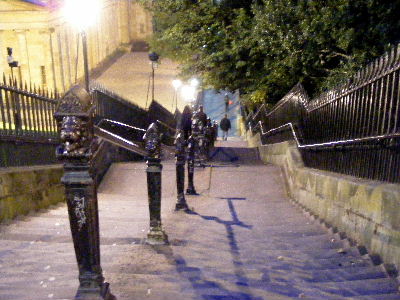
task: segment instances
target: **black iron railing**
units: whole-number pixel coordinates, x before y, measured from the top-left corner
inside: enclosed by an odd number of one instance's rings
[[[300,84],[296,85],[270,112],[264,111],[262,106],[256,113],[247,116],[247,125],[254,131],[260,132],[263,144],[282,142],[294,138],[302,154],[305,164],[309,167],[327,170],[370,179],[392,182],[400,182],[400,172],[397,167],[400,160],[400,126],[399,121],[400,115],[400,49],[399,44],[381,57],[371,63],[346,82],[314,99],[309,100],[306,92]]]
[[[97,123],[104,119],[109,119],[141,128],[147,128],[150,123],[147,111],[143,109],[114,92],[108,89],[102,85],[96,82],[91,82],[90,86],[92,98],[94,99],[96,106],[96,111],[95,122]]]
[[[103,118],[97,124],[95,121],[96,115],[109,116],[109,111],[101,111],[102,107],[98,106],[99,100],[91,95],[83,88],[79,86],[74,86],[61,99],[54,116],[56,120],[60,134],[60,144],[57,148],[57,157],[63,162],[64,170],[64,175],[61,180],[65,187],[66,199],[72,236],[79,272],[79,285],[75,299],[103,299],[110,300],[115,298],[110,291],[109,285],[104,279],[100,262],[100,239],[97,188],[99,175],[95,172],[104,172],[104,167],[94,165],[103,160],[100,155],[107,156],[106,152],[101,151],[105,141],[123,148],[145,157],[147,166],[146,171],[148,195],[149,217],[149,231],[147,236],[146,243],[152,245],[168,245],[168,237],[163,229],[161,219],[161,189],[162,167],[161,160],[162,136],[176,130],[167,124],[172,120],[156,120],[146,130],[120,121]],[[184,185],[185,181],[184,170],[186,158],[186,143],[181,132],[176,135],[175,145],[177,188],[177,197],[176,210],[189,210],[184,195]],[[191,137],[188,142],[188,188],[187,193],[196,194],[193,184],[194,159],[195,139]],[[113,102],[129,108],[128,104],[117,99]]]
[[[35,86],[18,84],[17,81],[10,78],[7,81],[3,74],[3,78],[0,82],[0,167],[20,166],[42,164],[57,163],[54,152],[54,148],[58,141],[58,136],[56,123],[53,117],[56,107],[58,95],[57,91],[49,92]]]
[[[0,136],[12,136],[42,138],[51,138],[57,136],[57,130],[56,123],[53,117],[57,101],[55,100],[60,96],[55,92],[50,92],[34,87],[20,84],[18,85],[16,80],[12,80],[11,78],[7,81],[3,75],[3,83],[0,82]]]

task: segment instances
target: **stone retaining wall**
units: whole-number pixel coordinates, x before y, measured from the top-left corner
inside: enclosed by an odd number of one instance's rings
[[[282,167],[288,193],[290,197],[317,216],[328,225],[332,226],[340,232],[344,232],[348,238],[366,247],[371,255],[378,254],[386,265],[400,268],[400,185],[361,179],[336,173],[318,170],[304,167],[301,155],[294,143],[290,142],[285,142],[272,145],[259,146],[260,157],[266,163],[271,163]],[[248,133],[249,143],[255,143],[260,139]]]
[[[0,222],[12,219],[19,215],[27,214],[31,211],[46,208],[51,205],[65,200],[65,195],[64,186],[60,183],[60,179],[63,173],[63,169],[61,165],[47,165],[45,166],[23,167],[8,168],[0,169]]]

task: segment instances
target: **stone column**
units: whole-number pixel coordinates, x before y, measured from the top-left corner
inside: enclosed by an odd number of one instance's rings
[[[109,284],[104,282],[100,260],[100,248],[97,192],[93,174],[90,171],[90,161],[92,156],[93,138],[93,126],[92,122],[93,108],[89,94],[81,87],[75,86],[64,95],[57,108],[55,115],[60,132],[61,144],[57,149],[57,157],[64,162],[64,175],[61,180],[65,187],[70,224],[79,272],[79,286],[75,299],[100,299],[114,299],[109,290]]]
[[[174,210],[188,210],[188,206],[184,194],[185,172],[185,141],[182,132],[179,132],[176,137],[175,142],[176,150],[175,154],[176,160],[176,172],[177,194],[177,202]]]
[[[150,228],[146,242],[151,245],[157,245],[168,244],[168,237],[162,229],[161,218],[161,176],[162,166],[160,157],[161,151],[161,142],[159,133],[156,124],[152,123],[147,130],[144,136],[146,151],[149,153],[146,159],[147,167],[147,175],[148,195],[150,218]]]

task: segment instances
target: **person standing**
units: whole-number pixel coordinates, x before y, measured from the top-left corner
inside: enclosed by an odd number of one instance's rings
[[[207,116],[204,112],[203,110],[203,106],[201,105],[200,104],[199,109],[195,114],[195,118],[197,118],[202,124],[200,125],[204,128],[206,126],[207,122]]]
[[[220,127],[223,132],[223,140],[227,140],[228,134],[228,132],[231,128],[231,123],[227,116],[227,114],[226,113],[224,117],[220,122]]]
[[[187,104],[184,108],[184,109],[181,116],[180,128],[183,132],[185,141],[187,141],[192,132],[191,133],[192,127],[192,112],[189,106]]]

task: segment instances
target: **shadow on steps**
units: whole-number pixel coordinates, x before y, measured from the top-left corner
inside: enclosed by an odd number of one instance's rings
[[[258,148],[238,147],[214,147],[210,152],[210,160],[218,162],[228,162],[246,164],[260,164],[261,162],[259,155]]]

